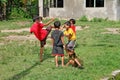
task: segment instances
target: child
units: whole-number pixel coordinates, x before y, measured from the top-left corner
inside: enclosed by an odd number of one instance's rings
[[[76,28],[75,23],[76,23],[75,19],[71,19],[69,20],[70,22],[72,30],[75,32],[76,35]]]
[[[67,67],[70,63],[73,67],[77,67],[81,69],[84,69],[83,64],[83,62],[79,59],[77,57],[75,53],[76,52],[74,52],[70,50],[69,51],[69,60],[67,64],[66,65]]]
[[[71,28],[71,25],[69,21],[67,21],[64,26],[65,26],[66,30],[64,33],[64,34],[68,39],[68,43],[67,43],[65,48],[67,53],[68,54],[70,59],[69,60],[67,64],[65,65],[69,65],[70,64],[78,66],[80,68],[82,68],[82,66],[79,61],[77,57],[76,56],[75,51],[74,53],[74,48],[76,37],[75,33],[74,32]]]
[[[64,41],[63,36],[64,36],[62,31],[60,31],[60,27],[61,25],[60,21],[56,21],[55,23],[54,21],[54,26],[55,30],[52,32],[51,37],[53,46],[52,55],[55,56],[55,63],[57,68],[58,66],[58,56],[61,56],[62,66],[64,66],[64,47],[63,49]]]
[[[64,25],[66,29],[64,32],[64,37],[65,35],[68,39],[68,43],[67,43],[65,48],[67,53],[68,53],[68,49],[70,48],[74,49],[75,42],[76,40],[76,36],[72,29],[70,27],[71,25],[69,21],[67,21],[67,23],[66,21]]]
[[[36,37],[40,42],[40,47],[41,45],[40,52],[40,60],[42,63],[42,58],[44,46],[46,43],[46,39],[51,30],[52,27],[48,27],[45,29],[43,29],[44,26],[48,26],[50,23],[54,21],[54,19],[53,18],[45,24],[42,23],[42,17],[36,16],[33,18],[33,21],[34,23],[30,29],[30,31],[32,34],[33,32]]]

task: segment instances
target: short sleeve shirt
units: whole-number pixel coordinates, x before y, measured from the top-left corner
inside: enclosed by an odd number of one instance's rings
[[[64,31],[64,35],[71,35],[70,39],[68,40],[76,40],[76,36],[74,32],[70,27],[69,29]]]
[[[54,45],[56,46],[57,45],[63,45],[61,38],[63,36],[64,36],[62,31],[56,30],[54,30],[51,35],[51,37],[54,41]]]
[[[31,26],[30,31],[31,32],[33,32],[37,39],[42,40],[46,37],[47,33],[47,30],[41,28],[45,27],[44,26],[44,24],[42,23],[38,23],[36,22]]]
[[[76,34],[76,29],[75,25],[71,25],[71,27],[75,34]]]

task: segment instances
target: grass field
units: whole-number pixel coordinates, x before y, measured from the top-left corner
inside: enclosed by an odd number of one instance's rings
[[[0,32],[0,80],[99,80],[105,77],[112,76],[110,75],[112,71],[120,69],[120,22],[109,21],[103,22],[83,22],[77,21],[76,25],[80,26],[80,25],[84,26],[86,25],[90,27],[77,32],[77,46],[75,49],[76,52],[79,57],[80,58],[84,61],[84,65],[85,69],[82,70],[71,66],[67,67],[61,67],[55,68],[54,57],[51,56],[51,47],[45,47],[44,53],[44,59],[43,63],[39,62],[39,41],[35,40],[15,40],[17,39],[11,40],[4,38],[15,34],[19,37],[21,35],[27,36],[28,35],[32,35],[28,32],[23,32],[19,33],[13,32]],[[0,22],[0,30],[15,29],[19,29],[23,28],[30,27],[32,23],[31,20],[20,20],[16,21],[4,21]],[[114,29],[115,28],[119,28],[119,30],[117,30],[118,34],[114,34],[114,32],[108,33],[102,33],[104,32],[108,32],[105,28],[110,28]],[[67,58],[65,58],[65,63],[67,62]],[[50,45],[50,41],[48,41],[48,45]]]

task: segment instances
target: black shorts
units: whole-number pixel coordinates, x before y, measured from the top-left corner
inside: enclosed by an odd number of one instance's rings
[[[50,26],[46,28],[47,32],[47,34],[45,38],[46,39],[41,40],[40,42],[40,46],[43,47],[44,47],[45,43],[46,45],[46,40],[48,36],[52,29],[52,27]]]

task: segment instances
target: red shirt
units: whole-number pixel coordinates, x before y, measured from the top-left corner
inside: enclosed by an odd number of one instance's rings
[[[44,39],[45,38],[47,34],[47,30],[43,29],[41,29],[45,26],[43,25],[45,24],[36,22],[31,26],[30,31],[31,32],[33,32],[37,39],[41,40],[40,41]]]
[[[75,32],[76,35],[76,29],[75,25],[71,25],[72,30]]]

